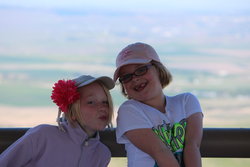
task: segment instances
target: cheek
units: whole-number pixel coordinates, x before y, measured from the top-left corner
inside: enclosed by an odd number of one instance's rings
[[[85,119],[89,117],[88,114],[89,113],[84,111],[86,111],[86,109],[80,108],[80,110],[77,114],[76,116],[78,120],[79,121],[83,122],[84,121],[85,123]]]
[[[154,84],[158,84],[156,85],[160,84],[161,86],[160,77],[159,79],[159,74],[156,69],[151,69],[153,70],[149,72],[149,75],[147,75],[147,79],[149,80]]]
[[[79,113],[81,119],[87,121],[91,119],[94,119],[97,115],[97,108],[93,107],[82,107],[80,111],[80,115]]]
[[[123,87],[125,94],[129,94],[131,92],[132,88],[129,87],[129,84],[124,85]]]

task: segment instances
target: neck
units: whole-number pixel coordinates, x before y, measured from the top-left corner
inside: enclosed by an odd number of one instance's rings
[[[164,94],[162,92],[162,94],[158,96],[153,99],[146,101],[148,102],[142,102],[144,103],[155,108],[161,112],[163,113],[167,112],[165,110],[166,102]]]
[[[86,132],[86,133],[88,136],[88,138],[91,138],[96,136],[97,132],[97,131],[92,130],[83,125],[82,125],[78,122],[79,125],[84,132]]]

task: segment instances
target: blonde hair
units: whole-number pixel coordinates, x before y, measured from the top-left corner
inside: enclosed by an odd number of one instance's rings
[[[156,69],[158,73],[158,76],[163,90],[167,85],[169,85],[172,80],[172,74],[170,72],[162,63],[152,60],[151,63]],[[126,92],[125,88],[124,88],[123,84],[120,84],[122,92],[122,93],[126,98],[130,99],[127,93]]]
[[[80,120],[82,112],[80,110],[80,99],[74,103],[70,105],[68,112],[64,113],[64,116],[67,121],[74,127],[76,127],[76,124],[79,122],[77,121],[81,122],[81,120]],[[108,127],[112,127],[113,111],[113,103],[111,95],[109,89],[105,87],[103,83],[98,81],[95,82],[97,82],[101,85],[107,97],[108,101],[109,108],[109,112]]]

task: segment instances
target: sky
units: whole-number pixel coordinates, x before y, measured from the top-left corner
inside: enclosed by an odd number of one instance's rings
[[[25,43],[25,40],[30,41],[35,38],[41,41],[50,41],[62,46],[61,41],[67,40],[75,41],[79,38],[84,39],[92,37],[97,33],[100,37],[97,39],[110,39],[114,36],[118,36],[122,39],[130,37],[130,39],[136,38],[140,40],[145,40],[147,36],[158,40],[164,37],[164,39],[177,39],[181,37],[192,36],[197,36],[204,41],[203,36],[208,37],[215,37],[217,41],[219,36],[223,36],[226,42],[232,35],[241,39],[249,39],[249,28],[250,4],[249,0],[155,0],[127,0],[125,1],[111,0],[25,0],[0,0],[0,25],[3,25],[0,31],[1,38],[0,41],[1,45],[20,42],[18,46],[22,44],[25,46],[33,45],[34,42]],[[30,51],[37,47],[29,47]],[[14,51],[21,52],[16,47]],[[193,17],[190,12],[196,13]],[[40,50],[47,50],[43,48]]]
[[[64,0],[10,0],[0,0],[0,6],[4,7],[9,6],[7,7],[14,6],[18,7],[37,8],[59,8],[70,9],[75,8],[73,9],[90,8],[99,8],[113,10],[140,10],[165,11],[170,10],[181,11],[185,10],[198,11],[202,10],[209,11],[225,11],[229,12],[240,11],[250,11],[250,4],[249,0],[128,0],[124,1],[112,0],[70,0],[72,1]]]

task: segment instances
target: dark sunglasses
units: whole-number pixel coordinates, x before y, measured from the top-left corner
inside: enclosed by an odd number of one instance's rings
[[[120,83],[127,83],[132,80],[133,76],[141,76],[147,73],[148,69],[153,66],[152,64],[148,64],[146,65],[138,68],[132,73],[126,74],[120,77],[119,78]]]

